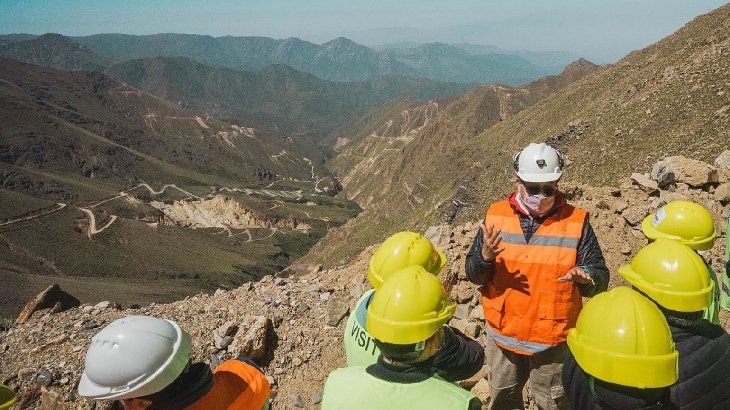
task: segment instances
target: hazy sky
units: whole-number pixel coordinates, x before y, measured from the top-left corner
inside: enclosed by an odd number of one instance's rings
[[[674,31],[695,16],[709,11],[727,2],[716,0],[558,0],[338,0],[242,0],[238,1],[142,0],[89,1],[75,0],[0,0],[0,33],[36,33],[54,32],[70,35],[82,35],[111,32],[141,34],[168,32],[221,35],[259,35],[280,38],[295,36],[319,43],[343,35],[369,45],[386,42],[417,41],[467,42],[533,50],[565,50],[602,62],[614,61],[634,49],[643,47]]]

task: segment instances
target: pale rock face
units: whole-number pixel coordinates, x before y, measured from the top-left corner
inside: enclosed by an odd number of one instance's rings
[[[730,150],[725,150],[715,159],[714,164],[718,169],[730,170]]]
[[[665,187],[673,183],[684,183],[692,187],[700,188],[708,184],[718,182],[718,174],[717,169],[703,162],[681,156],[672,156],[656,163],[652,169],[651,176],[657,182],[660,187]]]
[[[717,201],[723,204],[727,204],[730,200],[730,182],[721,184],[715,189],[714,196]]]
[[[176,201],[170,205],[152,200],[151,205],[165,213],[165,220],[178,225],[195,229],[204,228],[233,228],[237,229],[258,228],[294,228],[308,230],[309,226],[305,224],[298,225],[292,220],[272,220],[244,207],[236,200],[223,195],[219,195],[212,198],[193,201]]]
[[[237,356],[244,356],[256,361],[262,360],[266,354],[270,334],[271,320],[265,316],[247,317],[237,330],[238,332],[227,348]]]
[[[659,188],[658,183],[647,176],[642,174],[637,173],[633,173],[630,177],[633,182],[646,192],[650,194],[657,192]]]

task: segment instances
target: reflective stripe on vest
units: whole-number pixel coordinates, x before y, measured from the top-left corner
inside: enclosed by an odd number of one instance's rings
[[[270,386],[264,374],[253,366],[236,359],[224,362],[213,371],[214,379],[214,385],[206,394],[197,401],[186,408],[188,410],[233,409],[240,410],[261,410],[267,405],[270,392]]]
[[[720,286],[718,282],[717,277],[713,269],[711,264],[702,258],[709,272],[710,278],[713,284],[713,291],[712,296],[710,300],[710,304],[708,308],[704,310],[703,318],[714,324],[720,325],[720,313],[719,315],[721,293]]]
[[[367,373],[366,366],[356,366],[345,368],[337,369],[330,374],[324,388],[321,410],[343,409],[358,410],[385,409],[417,409],[421,410],[468,409],[470,401],[476,398],[472,393],[435,376],[417,383],[398,383],[379,379]]]
[[[365,329],[365,321],[367,306],[374,293],[373,288],[363,294],[357,302],[352,312],[349,317],[345,327],[343,340],[345,347],[347,366],[354,366],[375,364],[380,354],[380,350],[375,346],[374,339]]]
[[[534,342],[520,341],[514,338],[503,335],[494,331],[487,325],[485,328],[490,337],[499,345],[506,347],[510,350],[515,351],[526,352],[532,354],[546,350],[553,346]]]
[[[535,246],[550,246],[576,249],[580,238],[570,238],[557,236],[533,235],[530,240],[530,245]],[[514,244],[527,245],[524,234],[522,233],[501,233],[503,243],[509,243]]]
[[[577,250],[587,215],[585,211],[566,204],[541,224],[527,243],[525,239],[518,214],[506,200],[491,205],[486,215],[486,224],[502,230],[502,251],[495,260],[495,271],[490,283],[480,288],[487,330],[498,345],[518,353],[530,355],[556,345],[566,340],[568,330],[574,326],[583,303],[577,287],[573,282],[558,282],[557,278],[576,266]]]

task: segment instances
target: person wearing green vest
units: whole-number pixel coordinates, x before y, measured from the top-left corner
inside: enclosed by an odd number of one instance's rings
[[[421,266],[410,266],[389,275],[375,293],[367,309],[366,330],[375,338],[374,342],[381,352],[377,362],[371,365],[355,366],[337,369],[329,375],[324,388],[322,403],[322,410],[339,409],[363,410],[368,409],[417,409],[421,410],[462,409],[474,410],[482,408],[480,400],[471,393],[441,378],[433,365],[433,358],[441,348],[449,328],[445,325],[454,314],[456,304],[447,300],[446,293],[438,278]],[[484,361],[483,350],[479,347],[481,354],[469,363],[465,363],[464,368],[471,367],[472,371],[463,378],[468,378],[478,371]]]
[[[727,227],[725,232],[726,238],[725,252],[724,261],[724,273],[722,286],[721,301],[721,305],[725,310],[730,311],[730,215],[727,220]]]
[[[395,234],[386,239],[371,258],[368,273],[368,278],[373,288],[365,292],[358,300],[348,319],[344,332],[344,340],[347,365],[350,366],[375,364],[380,353],[372,337],[366,330],[366,310],[375,292],[382,284],[384,279],[392,273],[400,269],[410,266],[421,266],[430,273],[436,275],[442,270],[447,261],[445,255],[432,244],[428,239],[417,233],[404,231]]]
[[[648,216],[644,219],[641,225],[643,234],[650,240],[665,239],[676,240],[688,246],[696,251],[705,251],[712,248],[717,235],[712,217],[707,209],[700,205],[689,201],[673,201],[658,209],[655,213]],[[714,324],[719,324],[720,288],[717,277],[710,264],[705,260],[713,286],[713,292],[709,307],[704,310],[703,318]]]

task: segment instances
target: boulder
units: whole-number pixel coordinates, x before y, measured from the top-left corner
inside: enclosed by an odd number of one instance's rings
[[[251,316],[245,319],[239,327],[239,330],[234,339],[228,347],[228,351],[233,353],[234,356],[244,356],[258,362],[265,357],[269,340],[271,324],[271,320],[267,317],[263,316]]]
[[[16,324],[22,324],[36,311],[44,309],[52,309],[57,313],[80,305],[80,301],[73,296],[63,291],[58,284],[53,284],[41,292],[34,298],[28,302],[16,320]]]
[[[716,200],[722,204],[727,204],[730,200],[730,183],[722,183],[715,189],[714,194],[715,201]]]
[[[629,225],[634,226],[638,225],[644,219],[647,214],[647,210],[646,210],[645,206],[635,205],[627,208],[622,214],[623,217]]]
[[[469,317],[470,320],[475,321],[480,323],[484,322],[485,318],[484,313],[482,306],[477,306],[470,312]]]
[[[40,391],[40,404],[38,408],[41,410],[56,410],[70,408],[64,404],[64,400],[60,392],[56,391],[50,389],[45,386],[41,386]]]
[[[481,331],[481,327],[476,323],[464,320],[457,319],[453,318],[449,323],[449,325],[456,329],[460,331],[467,336],[474,339],[478,337]]]
[[[431,226],[427,228],[423,235],[425,237],[435,244],[440,242],[440,240],[443,234],[443,226],[438,225],[440,226]]]
[[[476,290],[475,286],[471,283],[467,281],[460,281],[455,284],[455,286],[450,286],[450,290],[445,284],[445,288],[450,292],[450,296],[459,303],[465,303],[473,299]],[[447,281],[440,276],[442,283]]]
[[[312,266],[304,264],[293,264],[281,271],[274,275],[279,278],[287,278],[306,275],[315,271],[319,271],[321,268],[321,266]]]
[[[232,321],[227,321],[216,329],[216,334],[222,338],[228,336],[233,336],[238,332],[239,326]]]
[[[629,205],[626,201],[617,199],[612,201],[609,205],[609,207],[615,211],[615,212],[620,214],[621,213],[629,207]]]
[[[326,313],[326,321],[327,325],[334,327],[338,326],[342,320],[349,312],[349,304],[345,298],[330,298],[327,303],[325,311]]]
[[[637,173],[633,173],[630,177],[633,183],[639,187],[640,189],[648,194],[652,194],[658,191],[659,189],[658,183],[656,181],[645,175]]]
[[[304,408],[306,404],[300,395],[293,395],[292,398],[292,405],[296,408]]]
[[[658,162],[653,166],[651,174],[652,178],[656,181],[659,187],[665,187],[673,183],[682,182],[692,187],[701,188],[708,184],[718,182],[718,174],[717,169],[703,162],[681,156],[673,156]]]
[[[457,306],[453,317],[463,320],[467,320],[469,315],[469,305],[467,304],[459,304]]]
[[[714,164],[718,169],[730,170],[730,150],[725,150],[715,159]]]

